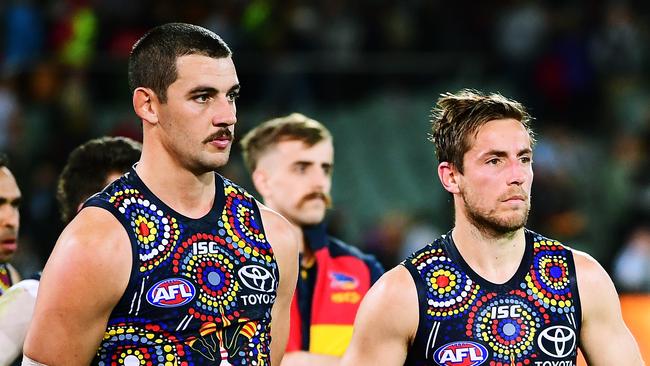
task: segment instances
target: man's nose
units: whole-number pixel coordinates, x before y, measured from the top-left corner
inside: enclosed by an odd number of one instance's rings
[[[214,106],[215,106],[214,117],[213,115],[212,121],[213,125],[217,126],[221,126],[225,125],[229,126],[234,124],[237,122],[236,113],[236,108],[234,102],[229,101],[226,97],[222,97],[217,99],[217,101]]]

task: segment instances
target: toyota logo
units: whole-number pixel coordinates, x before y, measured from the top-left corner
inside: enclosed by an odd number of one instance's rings
[[[558,326],[560,325],[550,327],[541,332],[538,339],[538,344],[541,350],[548,355],[557,358],[562,358],[567,356],[572,353],[575,348],[576,342],[576,337],[575,333],[571,328],[564,326]]]
[[[241,268],[238,272],[240,278],[243,284],[247,287],[254,290],[264,292],[271,292],[275,290],[275,279],[271,273],[265,268],[258,265],[249,265]]]

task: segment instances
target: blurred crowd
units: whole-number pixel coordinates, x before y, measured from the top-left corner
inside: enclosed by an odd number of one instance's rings
[[[334,139],[357,142],[337,147],[337,160],[358,160],[368,170],[361,179],[338,166],[334,176],[335,208],[331,215],[332,227],[341,236],[376,254],[389,267],[451,225],[450,198],[440,193],[431,196],[421,193],[438,189],[432,145],[415,150],[410,139],[400,137],[417,125],[422,143],[426,141],[428,111],[420,109],[422,99],[431,107],[439,93],[470,87],[503,93],[525,103],[534,117],[538,141],[535,154],[532,212],[528,226],[593,255],[613,274],[621,290],[650,291],[650,53],[650,3],[641,1],[471,1],[379,0],[372,1],[170,0],[5,0],[0,3],[0,150],[7,153],[24,195],[18,267],[24,274],[43,265],[62,227],[54,196],[56,179],[69,152],[83,141],[102,135],[120,135],[140,139],[140,126],[132,111],[126,76],[126,61],[132,44],[150,27],[173,20],[199,24],[220,34],[233,49],[242,86],[238,131],[240,135],[264,119],[295,111],[306,112],[333,126]],[[403,184],[385,184],[382,180],[401,182],[382,164],[372,160],[389,155],[410,159]],[[230,166],[223,173],[245,182],[239,151],[235,148]],[[369,137],[391,141],[365,154],[352,156]],[[366,111],[378,104],[395,111],[387,122]],[[373,195],[345,195],[357,183]],[[352,202],[374,196],[377,202]],[[336,125],[343,118],[355,125]],[[409,181],[419,183],[410,189]]]

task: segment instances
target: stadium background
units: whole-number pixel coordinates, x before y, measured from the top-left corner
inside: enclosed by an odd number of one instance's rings
[[[650,3],[642,1],[390,1],[386,0],[351,2],[340,0],[307,1],[109,0],[63,0],[57,1],[3,0],[0,4],[0,150],[8,153],[24,196],[18,267],[25,275],[43,265],[61,229],[55,199],[55,181],[71,149],[90,138],[108,134],[141,138],[140,126],[132,110],[126,75],[126,64],[131,45],[151,26],[171,21],[182,21],[202,25],[220,34],[233,49],[243,92],[238,102],[237,136],[266,119],[297,111],[323,122],[334,134],[336,154],[333,194],[335,207],[330,216],[332,232],[375,254],[390,268],[409,252],[450,227],[452,220],[449,198],[438,184],[433,146],[428,140],[429,111],[440,93],[467,87],[499,92],[522,102],[530,109],[538,136],[534,165],[533,206],[529,227],[591,254],[611,272],[616,255],[630,240],[631,230],[650,226],[650,99],[648,54]],[[237,146],[222,173],[252,190]]]

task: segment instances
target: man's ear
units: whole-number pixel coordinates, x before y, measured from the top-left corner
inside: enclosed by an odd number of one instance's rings
[[[158,101],[157,96],[150,88],[139,87],[134,90],[133,96],[133,106],[136,113],[142,120],[152,124],[158,123],[158,115],[155,103],[159,102]]]
[[[444,189],[453,194],[460,193],[459,183],[460,173],[452,163],[447,162],[443,162],[438,165],[438,175]]]
[[[262,197],[266,197],[270,191],[267,172],[262,169],[256,168],[252,173],[252,180],[255,188]]]

